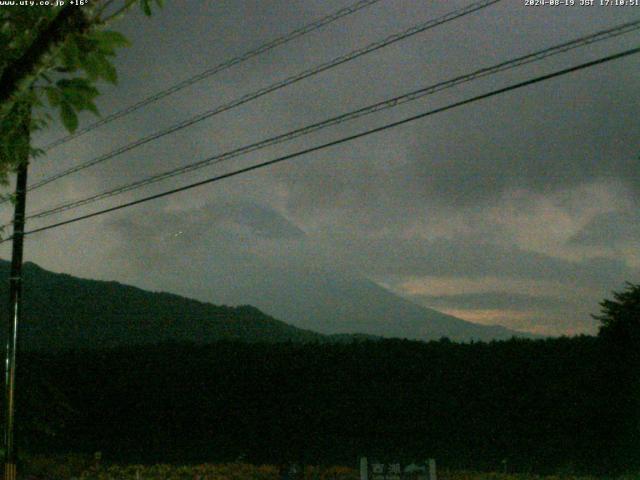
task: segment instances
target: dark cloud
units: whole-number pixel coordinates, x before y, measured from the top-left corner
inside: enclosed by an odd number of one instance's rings
[[[417,275],[429,276],[478,278],[493,276],[509,279],[525,278],[569,283],[578,286],[582,285],[597,286],[622,284],[626,280],[638,278],[640,272],[636,269],[630,268],[623,261],[602,257],[589,258],[580,262],[568,260],[520,248],[516,246],[502,246],[471,238],[438,239],[433,241],[413,240],[401,240],[396,238],[368,240],[353,240],[343,243],[345,258],[350,258],[360,262],[359,266],[372,274]],[[367,261],[375,257],[375,262]]]
[[[160,214],[140,214],[123,218],[110,223],[111,228],[115,229],[126,243],[136,247],[142,253],[148,250],[157,255],[175,255],[179,253],[185,254],[209,244],[233,246],[241,238],[248,239],[252,242],[259,242],[261,238],[273,241],[299,240],[305,238],[305,233],[293,223],[274,210],[266,206],[248,202],[227,202],[217,204],[208,204],[198,208],[177,212],[167,212]],[[147,248],[150,242],[156,242],[162,246],[151,249]]]
[[[428,305],[436,309],[441,308],[469,309],[473,310],[478,309],[492,309],[524,311],[552,311],[568,307],[575,308],[574,304],[563,299],[547,296],[542,296],[521,294],[510,292],[479,292],[477,293],[468,293],[448,295],[416,295],[411,298],[422,304]]]
[[[221,211],[230,220],[235,221],[238,225],[249,227],[254,235],[271,239],[298,239],[305,236],[304,232],[290,221],[270,208],[252,203],[236,204],[225,205],[215,210]]]
[[[617,96],[609,92],[603,95],[588,91],[592,79],[576,77],[568,81],[534,87],[512,99],[507,98],[497,99],[490,105],[472,107],[452,114],[443,122],[445,126],[426,133],[427,137],[414,148],[413,161],[408,165],[407,178],[413,178],[414,190],[427,198],[437,198],[464,205],[495,199],[507,189],[521,188],[544,193],[551,193],[600,179],[615,180],[637,187],[638,181],[637,157],[640,126],[633,120],[638,114],[631,105],[640,103],[640,93],[628,91],[630,98],[624,98],[624,89],[620,89]],[[603,72],[602,83],[631,82],[632,73],[625,65],[615,65]],[[439,140],[445,127],[448,131],[445,142]],[[465,124],[465,129],[455,129],[460,124]]]
[[[570,238],[569,242],[576,245],[591,246],[616,246],[637,243],[640,239],[640,216],[636,212],[626,211],[616,211],[599,214],[593,217],[589,223],[580,231]]]
[[[322,268],[385,280],[392,276],[503,281],[500,294],[464,294],[436,300],[453,304],[535,309],[556,332],[590,328],[581,309],[572,314],[564,305],[533,294],[511,294],[514,280],[528,279],[545,284],[573,285],[589,306],[595,294],[638,279],[638,259],[628,254],[599,251],[606,244],[626,245],[638,237],[638,217],[627,212],[639,199],[637,162],[640,136],[637,80],[638,58],[630,58],[454,110],[286,163],[94,220],[45,233],[28,245],[30,259],[56,271],[114,279],[210,300],[243,303],[260,298],[265,285],[276,277],[279,290]],[[526,8],[522,2],[505,1],[264,97],[32,193],[28,208],[37,209],[120,185],[459,75],[627,21],[629,8]],[[342,0],[269,1],[265,0],[168,2],[165,9],[148,20],[137,11],[119,25],[134,44],[118,56],[119,87],[103,86],[98,106],[105,115],[350,3]],[[467,2],[386,1],[206,80],[53,151],[33,164],[33,180],[93,157],[332,58],[463,5]],[[99,204],[109,206],[351,134],[535,76],[635,46],[638,34],[631,34],[458,88],[213,167],[199,170]],[[63,133],[59,125],[35,138],[43,144]],[[304,294],[288,301],[304,310]]]

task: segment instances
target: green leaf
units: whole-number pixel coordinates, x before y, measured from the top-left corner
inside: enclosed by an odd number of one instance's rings
[[[102,66],[103,78],[109,82],[113,84],[117,84],[118,78],[116,69],[104,56],[101,62]]]
[[[84,88],[91,87],[91,83],[88,79],[81,77],[75,77],[71,78],[64,78],[57,81],[56,84],[61,88],[73,87],[74,88]]]
[[[45,151],[43,149],[39,148],[31,148],[30,154],[31,158],[35,158],[43,156],[45,153]]]
[[[85,54],[88,52],[92,52],[96,50],[99,44],[98,40],[93,37],[93,35],[80,35],[76,37],[76,42],[79,49],[80,55]]]
[[[88,110],[93,113],[97,116],[99,117],[100,115],[99,111],[97,108],[97,107],[93,101],[88,101],[86,105],[85,106],[86,110]]]
[[[88,79],[80,77],[77,77],[69,79],[62,79],[57,82],[58,87],[63,90],[70,89],[74,89],[81,90],[85,92],[90,93],[94,95],[98,95],[98,91],[92,84]]]
[[[113,84],[117,84],[117,73],[115,68],[104,55],[98,52],[94,52],[82,58],[82,66],[91,80],[97,80],[98,78],[102,78]]]
[[[101,69],[99,61],[97,59],[96,55],[92,54],[82,56],[80,60],[82,68],[85,70],[89,79],[94,81],[98,79],[101,75]]]
[[[68,131],[72,133],[77,129],[78,125],[78,119],[76,114],[73,108],[70,104],[66,103],[61,103],[60,108],[60,113],[63,124]]]
[[[56,87],[50,87],[45,90],[49,98],[49,103],[53,106],[65,104],[78,112],[83,110],[87,110],[99,116],[98,109],[92,100],[99,95],[99,91],[86,78],[73,78],[71,79],[62,79],[57,82]]]
[[[74,107],[78,111],[83,109],[87,103],[86,97],[79,91],[70,89],[62,92],[64,99],[61,103],[67,103]]]
[[[50,106],[55,107],[59,105],[61,100],[61,92],[58,88],[54,87],[47,87],[45,90]]]
[[[152,13],[149,0],[141,0],[140,3],[141,8],[143,12],[146,16],[151,16]]]
[[[81,61],[81,53],[77,43],[75,37],[71,37],[64,45],[61,50],[61,56],[63,63],[62,69],[74,71],[80,65]]]
[[[93,33],[93,37],[99,42],[100,47],[110,50],[117,48],[126,47],[130,46],[131,44],[127,38],[122,34],[116,31],[105,30],[103,31],[97,31]]]

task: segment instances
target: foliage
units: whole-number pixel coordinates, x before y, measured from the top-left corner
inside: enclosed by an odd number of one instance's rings
[[[256,465],[238,462],[222,464],[206,464],[184,465],[162,464],[146,465],[138,464],[118,465],[120,464],[104,465],[92,463],[89,456],[75,455],[68,455],[61,457],[39,455],[30,457],[25,463],[24,470],[25,475],[50,480],[66,480],[70,478],[81,480],[280,480],[286,466],[266,465]],[[358,480],[359,474],[355,469],[342,466],[315,466],[307,465],[299,480]]]
[[[30,458],[25,467],[25,474],[32,478],[45,478],[49,480],[65,480],[69,479],[86,480],[280,480],[282,476],[282,469],[274,465],[255,465],[243,463],[182,465],[161,464],[149,465],[138,464],[98,466],[92,465],[88,457],[69,455],[62,458],[39,456]],[[593,476],[557,475],[509,474],[492,472],[454,471],[442,469],[437,473],[440,480],[599,480]],[[359,480],[359,471],[354,468],[342,466],[317,466],[307,465],[299,480]],[[632,480],[632,477],[617,477],[617,480]]]
[[[83,472],[89,469],[92,463],[91,457],[87,455],[70,454],[60,456],[42,455],[32,455],[22,459],[19,466],[20,474],[27,478],[54,480],[67,480],[75,477],[79,477]]]
[[[32,98],[15,105],[8,114],[0,118],[0,157],[0,184],[6,184],[8,171],[13,171],[21,160],[30,156],[31,150],[29,132],[35,129],[34,121],[30,118],[29,113],[32,104],[38,101],[31,91]],[[31,126],[26,124],[31,122]]]
[[[609,400],[616,414],[609,417],[610,426],[618,432],[618,439],[610,446],[617,454],[619,463],[631,463],[636,456],[640,441],[640,378],[638,374],[640,367],[640,285],[627,282],[626,289],[613,293],[613,299],[606,299],[600,303],[602,313],[593,317],[601,322],[599,334],[603,349],[601,360],[605,378],[603,385],[607,392]]]
[[[441,468],[547,473],[617,473],[640,470],[640,436],[638,432],[638,365],[628,360],[637,349],[624,349],[600,336],[465,344],[437,341],[429,343],[393,340],[333,344],[270,318],[254,308],[214,306],[168,294],[154,294],[112,282],[89,281],[47,272],[28,262],[25,266],[26,320],[21,333],[23,340],[17,405],[24,405],[18,425],[56,422],[53,437],[30,429],[17,437],[22,447],[31,452],[103,451],[105,460],[124,463],[229,462],[245,454],[248,461],[267,464],[291,461],[350,465],[358,455],[372,456],[387,453],[410,463],[434,456]],[[65,351],[43,350],[49,341],[73,349]],[[56,385],[56,398],[46,387]]]
[[[601,322],[599,333],[600,336],[631,344],[635,346],[640,345],[640,284],[627,283],[626,289],[619,292],[613,292],[614,300],[606,299],[600,303],[601,309],[601,314],[593,317]]]
[[[304,341],[323,340],[323,336],[314,332],[293,327],[275,319],[250,306],[229,307],[217,306],[170,294],[150,292],[133,287],[116,283],[81,279],[47,271],[27,262],[24,266],[24,326],[20,333],[21,343],[23,349],[81,348],[93,343],[99,343],[104,347],[130,344],[153,343],[168,341],[191,341],[201,343],[224,339],[250,341]],[[8,284],[0,284],[0,308],[8,308]],[[10,263],[0,260],[0,274],[9,276]],[[4,338],[4,332],[0,331],[0,339]]]
[[[100,81],[117,84],[117,72],[112,62],[117,50],[130,44],[122,33],[104,28],[138,2],[146,15],[152,14],[150,0],[95,0],[82,7],[68,4],[63,7],[35,6],[26,8],[12,7],[0,9],[0,43],[3,47],[0,51],[0,75],[16,81],[2,87],[9,89],[6,100],[0,102],[0,137],[2,145],[0,152],[0,182],[6,184],[8,175],[23,158],[20,153],[22,144],[30,140],[14,127],[21,114],[20,110],[26,104],[32,107],[33,112],[29,130],[34,131],[45,127],[52,118],[47,111],[58,111],[63,124],[68,131],[73,132],[78,128],[78,112],[89,111],[99,115],[94,102],[99,93],[96,85]],[[41,152],[31,149],[31,155],[36,156]],[[161,0],[156,0],[156,5],[161,6]]]
[[[493,472],[489,473],[466,471],[445,471],[447,470],[438,472],[438,478],[441,480],[597,480],[597,477],[589,476],[559,475],[544,475],[522,474],[509,474]],[[624,480],[621,476],[619,480]]]
[[[613,473],[638,466],[639,441],[618,428],[629,418],[629,405],[619,402],[610,392],[618,390],[615,364],[604,363],[598,338],[590,337],[567,339],[464,344],[391,340],[345,344],[279,344],[220,342],[210,345],[162,345],[36,355],[23,352],[22,375],[31,370],[58,384],[77,412],[55,438],[30,437],[29,451],[103,451],[105,461],[130,463],[231,461],[243,454],[253,463],[280,463],[291,460],[312,464],[353,464],[358,455],[374,456],[386,452],[406,464],[434,456],[442,468],[486,470],[502,470],[502,460],[507,457],[509,471],[559,472],[571,463],[575,472]],[[621,456],[621,443],[635,457]],[[45,401],[40,409],[51,408]]]
[[[140,465],[114,465],[101,468],[87,470],[80,476],[80,480],[186,480],[279,480],[279,471],[277,467],[266,465],[260,466],[238,463],[231,464],[205,464],[185,466],[162,464],[148,466]]]

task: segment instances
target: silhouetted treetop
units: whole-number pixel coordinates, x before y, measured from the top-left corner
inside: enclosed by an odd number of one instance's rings
[[[640,339],[640,284],[627,283],[626,289],[619,292],[613,292],[614,300],[606,299],[600,303],[601,309],[601,314],[592,316],[601,322],[599,333],[601,337],[613,338],[628,341],[635,343]]]

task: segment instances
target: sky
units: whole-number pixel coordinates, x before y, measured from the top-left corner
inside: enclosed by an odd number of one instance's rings
[[[596,334],[599,302],[629,281],[640,282],[640,189],[638,179],[640,140],[638,73],[640,54],[478,102],[270,167],[110,214],[29,236],[25,258],[51,270],[89,278],[115,280],[151,289],[169,291],[217,303],[240,304],[259,293],[260,284],[276,274],[286,289],[287,272],[336,271],[370,280],[411,301],[474,322],[549,335]],[[364,56],[29,193],[28,212],[89,195],[512,58],[639,18],[640,7],[574,6],[527,6],[523,0],[504,1]],[[97,107],[106,115],[349,4],[346,0],[191,0],[187,2],[167,1],[164,9],[148,19],[136,10],[115,26],[133,42],[115,60],[120,80],[117,86],[102,85]],[[50,151],[31,164],[31,183],[233,99],[472,2],[468,1],[382,0],[376,4],[303,37],[218,74]],[[635,32],[441,92],[411,103],[71,211],[30,222],[31,229],[175,187],[349,135],[517,82],[637,46],[640,34]],[[57,119],[48,131],[38,133],[33,144],[41,146],[65,134]],[[81,126],[94,121],[91,114],[81,115]],[[3,243],[0,255],[9,259],[10,249]]]

